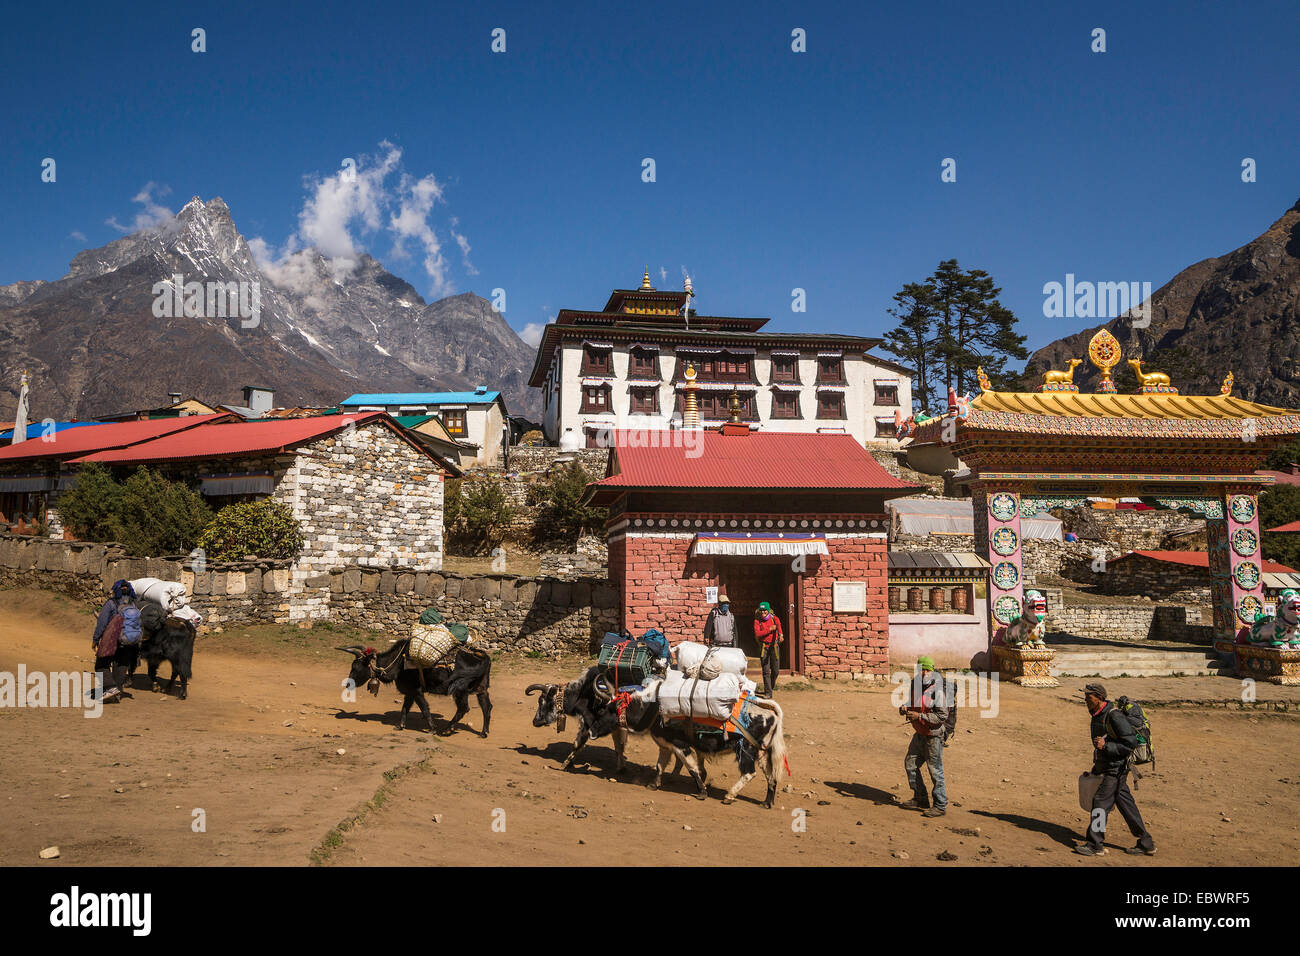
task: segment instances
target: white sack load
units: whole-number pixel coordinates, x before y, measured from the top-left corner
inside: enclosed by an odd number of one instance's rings
[[[745,677],[748,662],[744,651],[735,647],[716,647],[709,659],[709,664],[703,677],[709,679],[720,674],[733,674],[739,677]],[[701,663],[710,649],[708,645],[687,641],[681,641],[675,647],[677,669],[691,677],[696,676]],[[719,668],[717,674],[708,673],[715,666]]]
[[[666,677],[658,683],[657,694],[661,715],[665,717],[682,717],[686,716],[707,717],[724,720],[729,717],[736,702],[744,691],[754,694],[756,688],[753,682],[731,673],[725,673],[711,681],[697,680],[676,670],[669,670]]]
[[[415,624],[412,629],[412,634],[409,646],[408,657],[411,662],[421,667],[430,667],[437,663],[459,645],[455,636],[444,624],[429,625]]]
[[[162,607],[164,611],[173,612],[189,604],[186,586],[178,582],[170,582],[155,578],[142,578],[128,582],[135,592],[137,600],[147,600]]]
[[[201,614],[188,605],[186,605],[175,609],[170,612],[170,616],[176,617],[190,622],[196,629],[202,622],[203,618]]]

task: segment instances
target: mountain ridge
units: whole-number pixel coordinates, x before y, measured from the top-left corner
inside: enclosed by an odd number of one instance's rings
[[[60,279],[23,281],[0,287],[0,354],[5,355],[5,380],[0,390],[0,418],[14,414],[21,371],[31,371],[30,409],[32,418],[88,418],[166,404],[167,392],[176,391],[210,402],[237,402],[241,386],[254,383],[277,389],[277,405],[331,405],[354,392],[463,390],[480,384],[502,392],[512,414],[540,417],[540,396],[526,385],[534,354],[486,300],[469,291],[429,303],[409,284],[364,252],[351,260],[329,259],[313,248],[299,250],[277,261],[259,263],[223,200],[194,198],[165,223],[77,253]],[[176,273],[189,282],[257,285],[258,316],[155,316],[155,287],[164,282],[167,296]]]

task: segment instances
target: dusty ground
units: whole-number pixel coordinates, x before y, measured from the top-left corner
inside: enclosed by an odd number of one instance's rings
[[[1160,849],[1153,860],[1113,853],[1090,861],[1069,852],[1086,816],[1077,806],[1076,777],[1087,764],[1086,713],[1068,692],[1002,686],[996,718],[963,710],[957,739],[945,754],[951,806],[947,817],[932,821],[892,805],[907,796],[901,764],[908,737],[884,689],[819,683],[777,692],[785,712],[792,772],[772,810],[763,810],[761,777],[731,806],[722,806],[716,785],[708,802],[697,802],[680,776],[656,793],[643,786],[655,750],[647,739],[632,739],[629,771],[616,779],[608,746],[589,746],[590,763],[569,774],[555,771],[573,736],[530,726],[534,700],[522,694],[527,683],[577,674],[583,664],[502,657],[493,668],[493,732],[487,741],[464,728],[448,739],[395,729],[397,697],[360,693],[356,705],[340,700],[347,658],[330,648],[356,636],[331,629],[237,628],[199,641],[189,699],[182,702],[138,686],[133,697],[91,721],[74,709],[0,709],[0,739],[5,785],[0,792],[0,864],[35,864],[43,846],[60,846],[59,864],[498,864],[644,863],[665,864],[933,864],[945,850],[961,865],[1294,865],[1300,858],[1300,692],[1260,685],[1259,698],[1290,700],[1291,714],[1184,706],[1152,707],[1160,770],[1143,781],[1136,797]],[[88,668],[91,617],[60,597],[38,592],[0,591],[0,671]],[[1108,680],[1111,690],[1155,701],[1237,700],[1240,685],[1223,677]],[[1117,817],[1109,835],[1113,848],[1132,844]],[[734,765],[716,764],[714,782],[735,780]],[[197,807],[206,814],[206,833],[191,829]],[[806,812],[806,832],[794,832],[795,810]],[[450,701],[434,697],[434,711],[450,717]],[[467,723],[478,731],[482,718],[474,706]]]

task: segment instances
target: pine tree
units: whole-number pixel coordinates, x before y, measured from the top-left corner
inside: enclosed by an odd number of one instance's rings
[[[913,391],[913,401],[917,410],[929,411],[933,390],[933,353],[935,340],[934,325],[936,313],[929,286],[921,283],[909,283],[893,297],[897,305],[888,312],[900,321],[898,326],[886,333],[882,349],[899,359],[901,363],[915,370],[915,387]]]
[[[932,398],[946,406],[946,390],[952,388],[958,394],[966,394],[976,386],[976,368],[983,367],[995,388],[1016,388],[1021,376],[1006,371],[1008,359],[1028,359],[1024,336],[1015,331],[1017,318],[996,299],[1001,290],[984,270],[963,271],[955,259],[941,261],[933,274],[922,283],[909,283],[894,297],[897,307],[888,311],[901,322],[887,333],[884,348],[917,370],[916,393],[921,408],[927,408]]]

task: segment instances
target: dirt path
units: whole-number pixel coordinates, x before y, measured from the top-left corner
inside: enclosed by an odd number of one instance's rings
[[[346,660],[328,645],[345,641],[326,630],[263,629],[246,638],[236,629],[199,642],[189,700],[183,702],[144,690],[92,721],[73,710],[0,709],[0,741],[7,791],[0,802],[0,863],[34,863],[41,847],[59,844],[63,862],[94,864],[307,864],[314,848],[328,864],[550,864],[599,863],[809,865],[932,863],[946,850],[962,865],[1294,865],[1300,858],[1300,719],[1291,714],[1153,707],[1161,772],[1144,780],[1136,797],[1161,851],[1153,860],[1116,853],[1091,862],[1068,852],[1085,822],[1074,789],[1087,760],[1086,713],[1067,693],[1002,686],[996,718],[963,711],[957,740],[945,753],[951,810],[934,822],[891,805],[907,795],[901,765],[908,738],[885,690],[823,683],[777,693],[785,712],[793,777],[784,782],[775,809],[763,810],[760,776],[733,806],[721,806],[719,786],[736,779],[734,765],[714,764],[711,800],[698,802],[681,776],[656,793],[643,786],[655,751],[647,739],[632,739],[629,771],[615,779],[612,749],[600,743],[588,748],[590,763],[569,774],[556,771],[573,735],[531,727],[534,699],[522,694],[527,683],[573,677],[580,666],[502,657],[493,669],[493,733],[487,741],[463,730],[447,739],[393,729],[400,701],[387,693],[346,706],[339,698]],[[0,591],[0,671],[88,667],[90,618],[51,594]],[[1234,697],[1235,682],[1202,678],[1114,681],[1112,692],[1174,701]],[[1111,847],[1132,845],[1118,817],[1109,833]],[[206,811],[206,833],[191,832],[194,808]],[[1259,695],[1300,699],[1294,691],[1262,688]],[[369,801],[360,820],[325,838]],[[436,697],[434,710],[449,716],[449,700]],[[806,831],[795,832],[796,809],[805,813]],[[481,719],[475,707],[467,720],[476,730]]]

